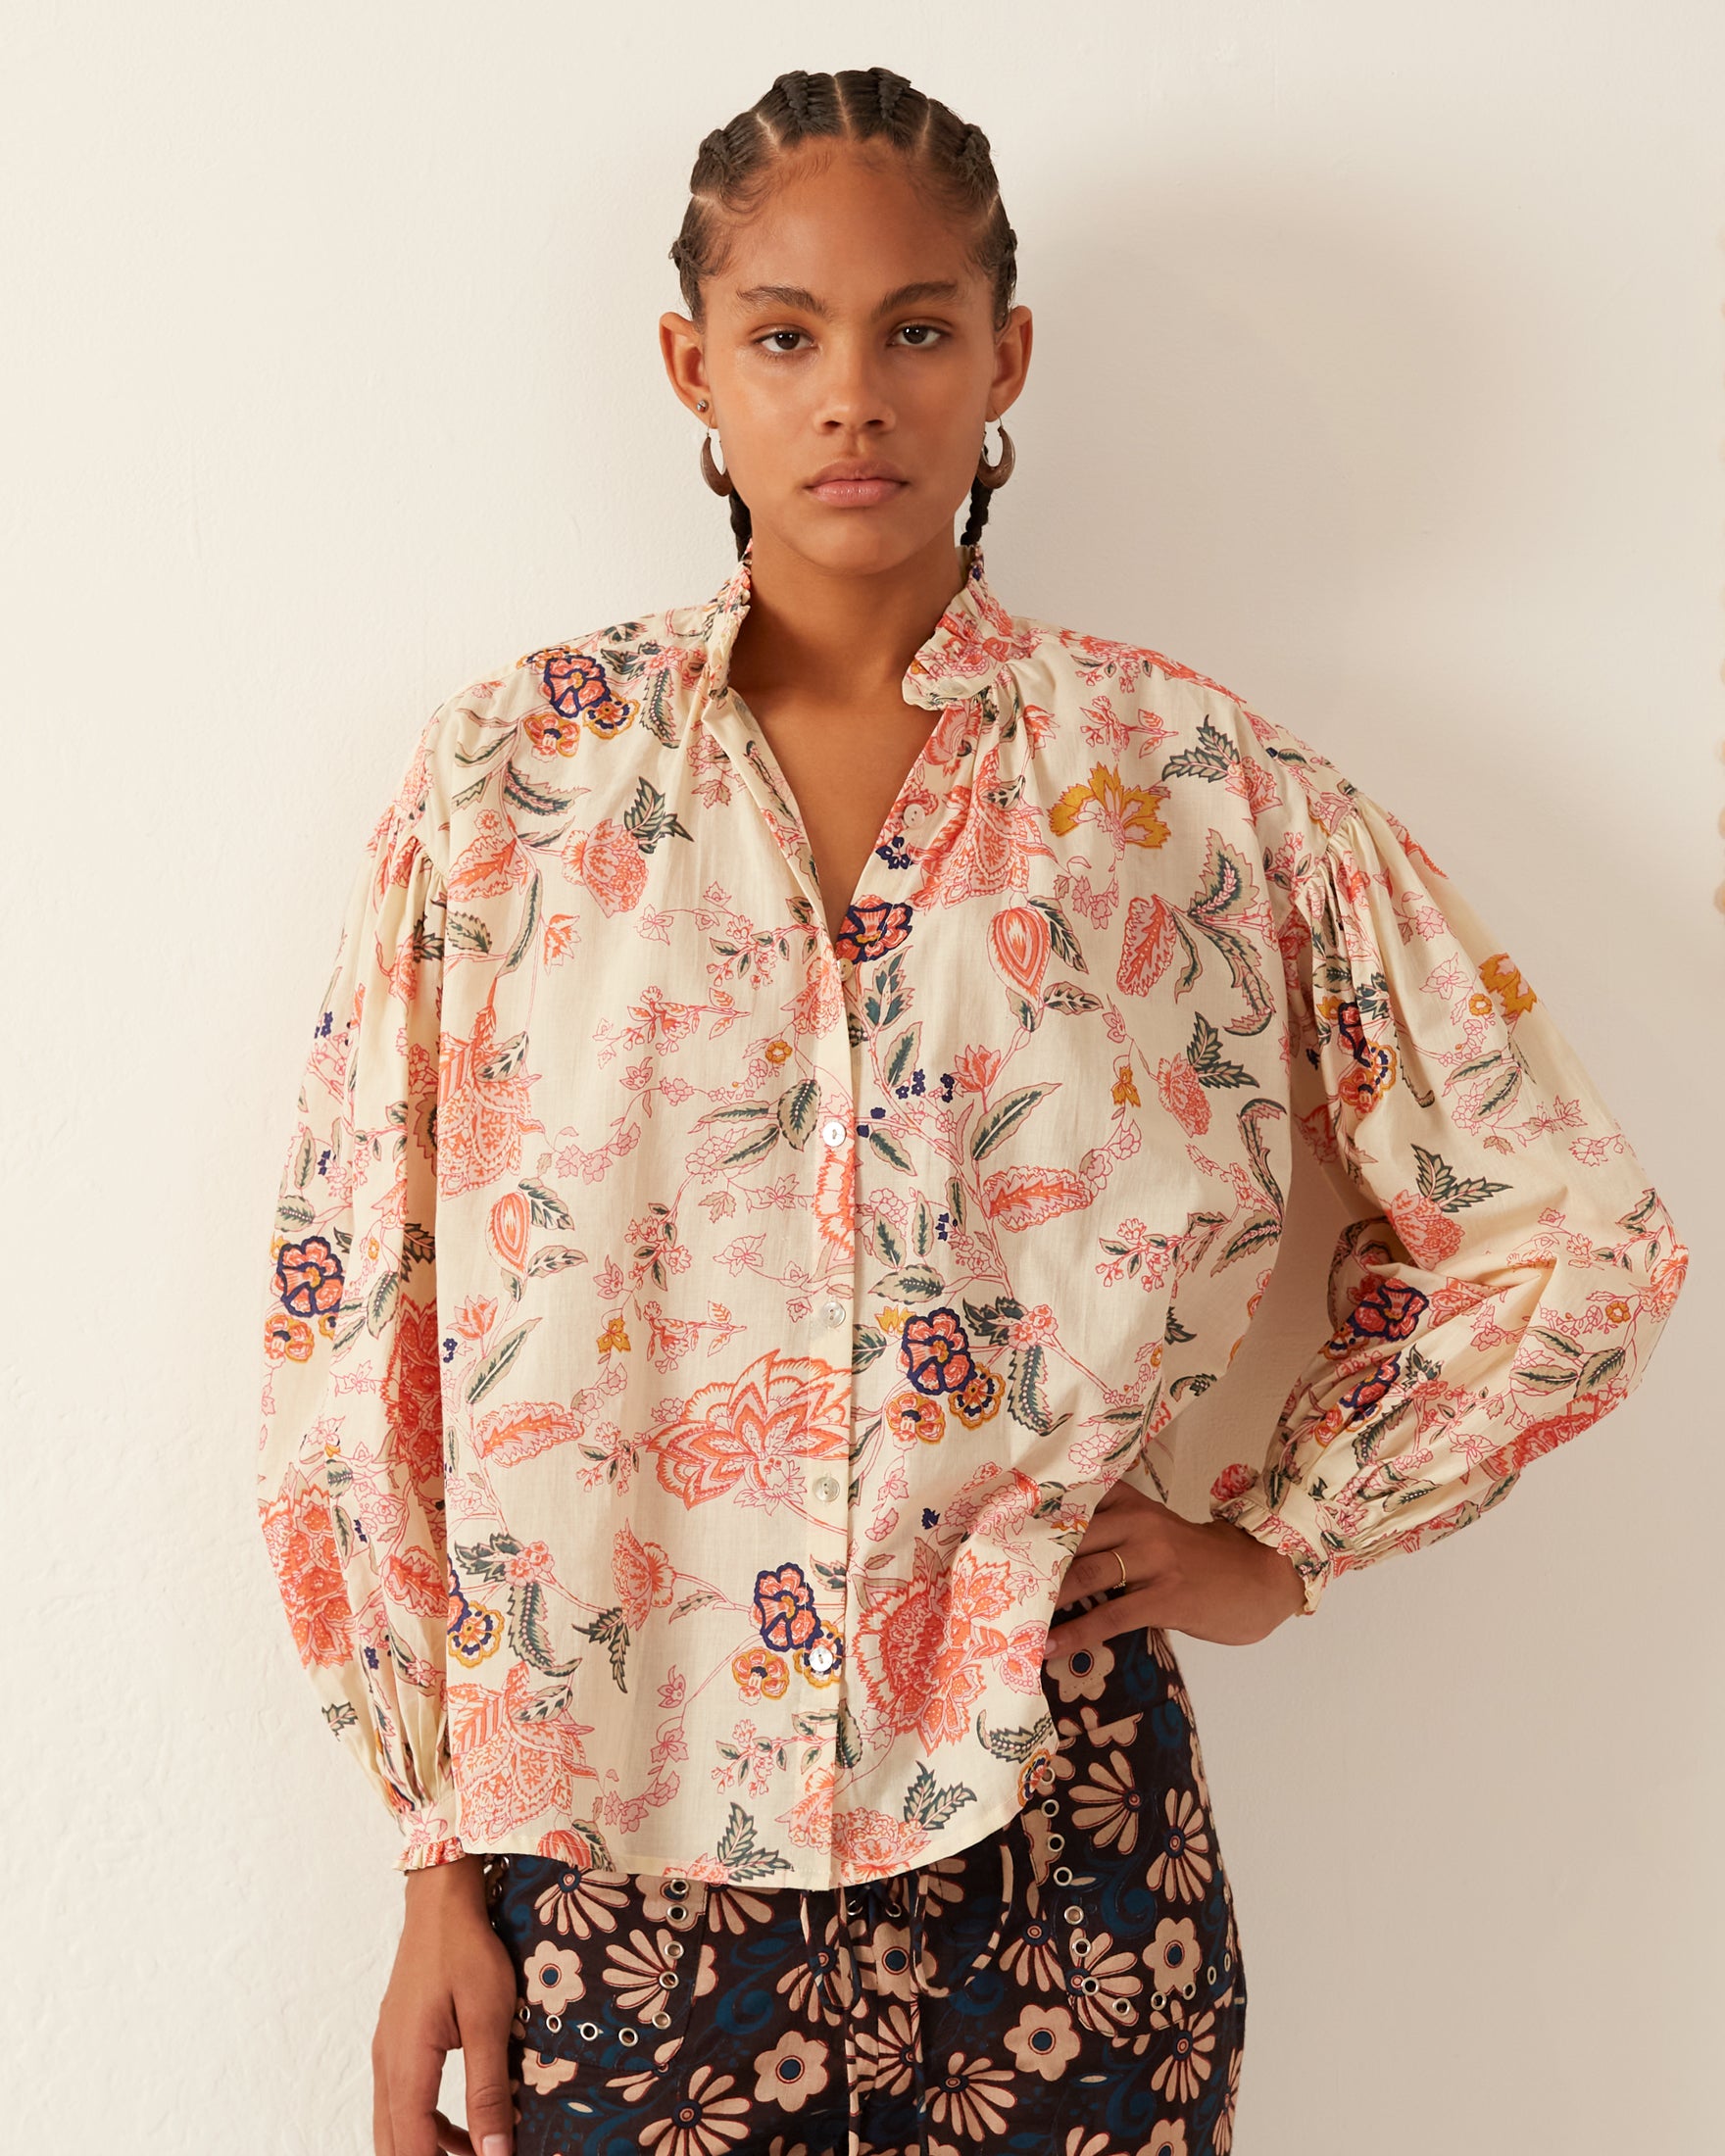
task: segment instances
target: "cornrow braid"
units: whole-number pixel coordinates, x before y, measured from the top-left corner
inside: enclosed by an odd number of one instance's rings
[[[993,286],[993,324],[998,332],[1010,317],[1016,277],[1016,235],[1005,215],[987,134],[888,68],[876,67],[833,73],[782,72],[758,101],[702,139],[690,176],[690,200],[668,255],[677,271],[686,311],[698,326],[704,322],[703,281],[722,269],[729,223],[750,214],[769,193],[777,161],[811,138],[884,139],[914,164],[937,200],[972,231],[970,260]],[[973,480],[961,544],[977,540],[988,515],[991,490]],[[726,497],[739,559],[752,534],[751,512],[734,486]]]

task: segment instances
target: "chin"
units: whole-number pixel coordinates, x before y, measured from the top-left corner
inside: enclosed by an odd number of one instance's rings
[[[873,510],[841,510],[807,504],[789,536],[797,551],[823,567],[855,573],[887,571],[954,536],[954,518],[932,520],[914,513],[909,500]]]

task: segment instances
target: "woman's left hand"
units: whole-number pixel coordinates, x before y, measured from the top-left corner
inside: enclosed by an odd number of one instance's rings
[[[1255,1643],[1304,1607],[1304,1586],[1292,1561],[1228,1522],[1195,1523],[1135,1490],[1116,1482],[1099,1502],[1062,1582],[1059,1608],[1125,1584],[1122,1591],[1048,1633],[1045,1657],[1062,1656],[1146,1626],[1177,1631],[1221,1644]]]

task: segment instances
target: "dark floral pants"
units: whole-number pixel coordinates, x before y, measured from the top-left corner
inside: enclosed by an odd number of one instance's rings
[[[1189,1698],[1164,1633],[1131,1632],[1042,1672],[1060,1744],[1048,1785],[998,1834],[925,1867],[840,1890],[764,1889],[573,1869],[548,1857],[498,1854],[487,1859],[491,1921],[518,1969],[518,1998],[509,2054],[517,2100],[517,2156],[1228,2156],[1242,2054],[1246,1991],[1231,1893],[1221,1861]]]

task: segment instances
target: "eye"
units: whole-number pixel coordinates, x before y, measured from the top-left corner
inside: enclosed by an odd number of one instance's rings
[[[788,347],[776,345],[773,340],[780,338],[794,339],[803,336],[804,332],[795,329],[781,328],[769,332],[754,341],[763,348],[772,352],[786,352]]]
[[[945,338],[948,332],[937,325],[924,322],[901,324],[900,333],[911,331],[917,332],[919,340],[912,349],[931,349],[933,341]]]

